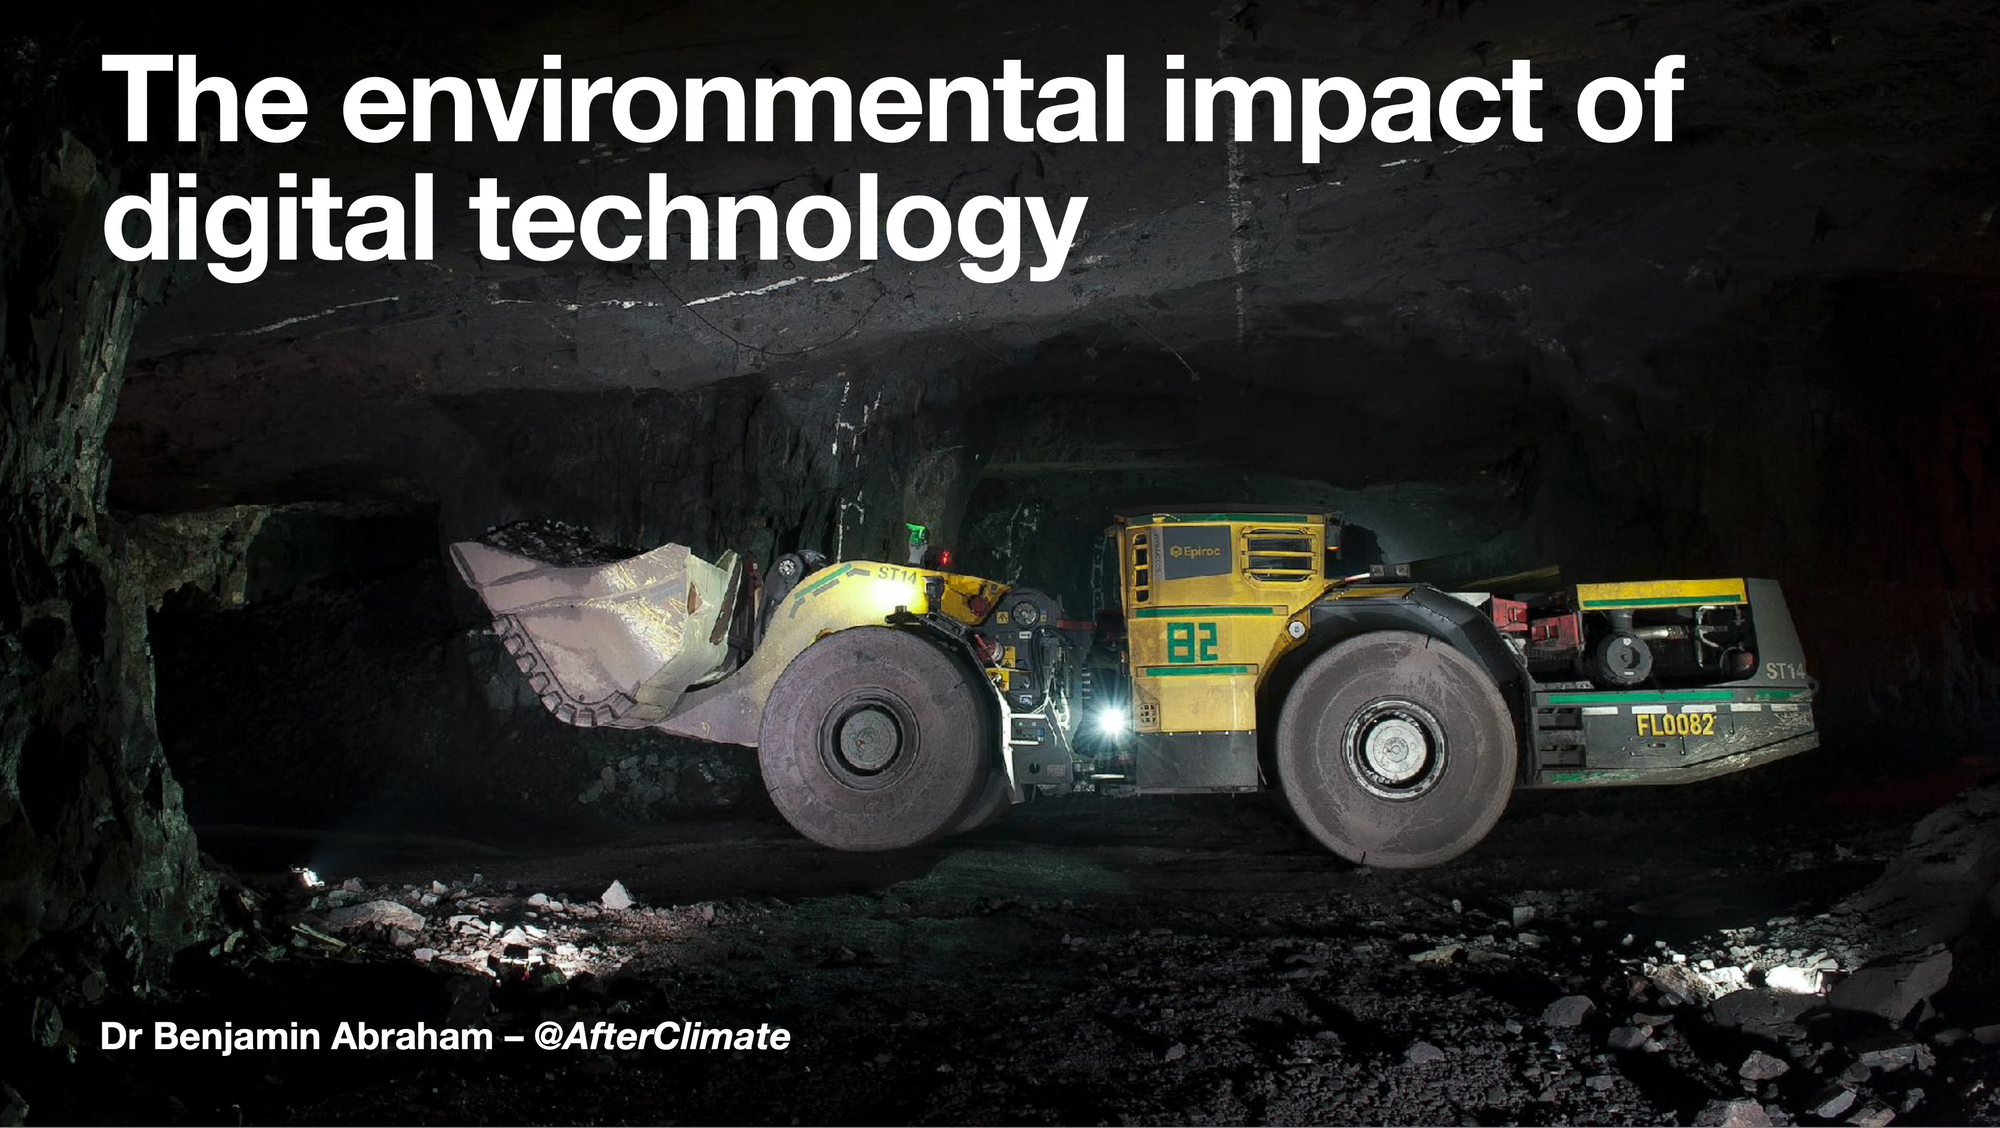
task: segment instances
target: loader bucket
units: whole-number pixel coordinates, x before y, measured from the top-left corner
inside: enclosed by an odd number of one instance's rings
[[[561,721],[585,727],[643,728],[669,717],[688,688],[727,671],[729,626],[742,573],[733,551],[712,565],[679,544],[668,544],[630,559],[594,566],[558,566],[474,541],[452,545],[451,554],[460,572],[494,616],[495,630],[544,705]]]

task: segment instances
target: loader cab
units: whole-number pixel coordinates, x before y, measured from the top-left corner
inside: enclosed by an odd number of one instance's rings
[[[1268,666],[1307,635],[1306,612],[1328,587],[1330,560],[1337,556],[1340,524],[1337,514],[1306,510],[1210,510],[1195,508],[1118,513],[1109,532],[1117,555],[1125,633],[1132,785],[1142,792],[1253,790],[1259,786],[1256,751],[1256,691]]]

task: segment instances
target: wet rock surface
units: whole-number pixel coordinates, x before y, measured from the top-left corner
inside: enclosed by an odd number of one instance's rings
[[[120,566],[102,501],[110,469],[102,444],[118,401],[130,337],[159,279],[113,257],[98,235],[120,166],[62,127],[47,92],[65,66],[62,54],[10,49],[0,88],[11,117],[0,139],[0,413],[0,976],[34,985],[60,975],[145,989],[177,948],[203,936],[212,891],[154,728],[152,672],[145,643],[145,588]]]
[[[239,988],[257,983],[271,1017],[457,1022],[524,1036],[545,1019],[788,1027],[796,1040],[786,1052],[713,1054],[529,1050],[175,1059],[172,1077],[146,1058],[81,1051],[77,1067],[22,1093],[55,1119],[78,1109],[80,1078],[121,1077],[124,1118],[174,1107],[203,1120],[237,1105],[261,1120],[512,1119],[725,1121],[1123,1123],[1236,1122],[1842,1124],[2000,1123],[1998,1030],[1990,918],[1950,941],[1963,959],[1901,1025],[1767,985],[1773,969],[1815,965],[1835,987],[1898,949],[1900,933],[1861,913],[1927,844],[1892,817],[1827,824],[1767,810],[1770,790],[1744,785],[1635,795],[1523,797],[1483,849],[1444,869],[1403,873],[1352,868],[1320,854],[1262,800],[1054,800],[1013,811],[993,828],[926,849],[882,856],[829,854],[799,841],[768,814],[653,831],[589,849],[519,851],[466,861],[355,858],[356,874],[269,877],[237,932],[189,965],[186,994],[149,1014],[255,1022]],[[1569,848],[1581,828],[1621,859],[1614,866]],[[344,1078],[338,1093],[285,1080],[333,1068]],[[1754,816],[1756,831],[1719,841],[1708,824]],[[86,1030],[105,1010],[80,1005],[62,1018]]]

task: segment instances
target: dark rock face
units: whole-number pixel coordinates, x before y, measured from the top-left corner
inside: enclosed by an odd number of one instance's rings
[[[445,208],[438,263],[302,264],[237,288],[188,272],[135,330],[140,282],[97,237],[108,192],[91,154],[18,122],[6,138],[0,634],[0,844],[7,846],[0,960],[59,930],[139,964],[183,939],[206,901],[175,786],[155,740],[145,614],[156,607],[165,719],[177,761],[266,750],[317,793],[418,791],[454,779],[451,802],[557,794],[561,811],[646,816],[721,803],[756,789],[735,762],[647,736],[567,732],[526,701],[436,549],[508,520],[556,516],[625,544],[894,557],[905,520],[927,522],[967,570],[1050,587],[1079,609],[1102,597],[1089,566],[1106,511],[1126,505],[1232,498],[1342,508],[1366,530],[1355,561],[1455,556],[1472,575],[1561,562],[1576,580],[1741,572],[1783,580],[1824,690],[1829,733],[1886,732],[1916,756],[1965,747],[2000,719],[2000,490],[1996,490],[1994,170],[1983,162],[2000,37],[1992,9],[1837,2],[1780,10],[1684,0],[1608,21],[1530,0],[1513,5],[1262,4],[1228,15],[1118,4],[1021,12],[1022,36],[999,46],[941,6],[879,16],[788,6],[781,38],[742,35],[758,5],[621,13],[418,6],[387,39],[316,38],[283,9],[198,29],[206,73],[296,75],[314,97],[318,149],[223,147],[202,173],[209,188],[269,193],[278,170],[336,175],[345,193],[402,192],[418,166],[500,175],[518,195],[633,193],[652,170],[700,194],[845,192],[859,170],[885,170],[887,193],[1089,195],[1092,205],[1063,280],[977,287],[949,264],[759,262],[481,262],[462,208]],[[546,48],[611,74],[989,74],[1014,53],[1036,74],[1092,74],[1110,50],[1133,58],[1133,141],[1119,147],[764,145],[370,147],[341,141],[332,106],[359,74],[505,74]],[[1675,145],[1595,146],[1556,112],[1541,146],[1355,145],[1308,169],[1285,144],[1158,145],[1157,56],[1175,50],[1211,74],[1474,74],[1514,55],[1541,59],[1555,107],[1595,74],[1638,75],[1669,50],[1692,61]],[[397,559],[328,563],[356,542],[288,505],[385,505],[411,516]],[[113,536],[101,518],[107,495],[115,508],[169,517]],[[69,89],[117,92],[89,68]],[[259,710],[216,709],[263,687]]]
[[[1559,561],[1579,580],[1704,573],[1770,575],[1785,582],[1835,726],[1943,748],[1997,719],[1995,434],[1992,170],[1975,162],[1997,43],[1991,11],[1834,3],[1783,13],[1686,0],[1635,17],[1590,21],[1561,6],[1264,5],[1243,19],[1097,6],[1052,25],[1023,10],[1018,52],[1031,74],[1094,74],[1110,50],[1131,55],[1132,141],[1120,146],[665,144],[643,153],[621,146],[358,146],[327,129],[323,163],[350,192],[398,190],[437,157],[571,200],[639,191],[650,171],[700,194],[844,192],[858,170],[884,170],[884,192],[933,194],[953,204],[991,190],[1092,200],[1064,279],[978,287],[947,263],[481,261],[463,208],[442,208],[438,264],[303,265],[248,286],[190,285],[148,320],[113,437],[119,505],[152,510],[413,493],[438,505],[444,540],[517,518],[557,516],[633,544],[892,555],[904,520],[930,522],[967,567],[1089,600],[1092,539],[1113,506],[1234,497],[1342,507],[1399,560],[1457,555],[1497,573]],[[1189,50],[1192,69],[1244,76],[1459,74],[1535,56],[1551,92],[1543,144],[1344,146],[1319,167],[1269,138],[1226,145],[1161,145],[1156,53]],[[787,14],[787,46],[739,42],[734,11],[567,20],[558,37],[581,74],[989,74],[997,52],[940,11],[858,22],[847,13]],[[359,73],[457,72],[471,50],[504,70],[547,31],[530,12],[463,20],[443,4],[410,17],[406,41],[363,64],[298,45],[295,68],[320,102]],[[1601,146],[1583,139],[1565,105],[1590,76],[1640,73],[1669,50],[1691,59],[1674,143]],[[228,186],[263,192],[297,153],[245,146]],[[261,75],[269,59],[203,59]],[[691,58],[666,43],[726,43]]]
[[[37,136],[30,118],[8,137],[0,196],[0,244],[6,254],[0,345],[0,561],[7,573],[0,587],[0,954],[2,964],[59,934],[63,953],[102,962],[113,981],[145,983],[173,951],[198,937],[213,894],[212,881],[199,867],[180,797],[154,733],[152,671],[145,641],[144,593],[116,566],[101,505],[108,467],[101,448],[122,381],[124,356],[142,304],[141,278],[103,249],[97,226],[111,196],[99,158],[72,137]]]
[[[559,723],[541,705],[456,577],[435,559],[435,511],[368,512],[292,505],[263,514],[260,531],[243,549],[242,586],[216,599],[204,584],[170,592],[150,619],[159,670],[159,727],[176,774],[188,786],[188,814],[200,826],[329,827],[360,834],[469,833],[503,844],[581,828],[598,829],[707,810],[761,796],[753,755],[658,733],[579,729]],[[306,549],[335,541],[373,546],[369,555],[329,570],[327,557]],[[141,525],[209,526],[199,515],[141,521]],[[318,576],[286,566],[310,557],[321,566]],[[274,857],[279,865],[321,858]]]

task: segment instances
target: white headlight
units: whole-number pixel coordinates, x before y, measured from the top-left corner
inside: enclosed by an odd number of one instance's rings
[[[1115,707],[1103,707],[1098,710],[1095,716],[1096,727],[1103,735],[1116,737],[1125,734],[1129,726],[1129,716],[1125,710]]]
[[[913,613],[920,614],[928,610],[922,587],[908,583],[889,579],[880,579],[875,584],[873,593],[884,615],[892,614],[899,606]]]

